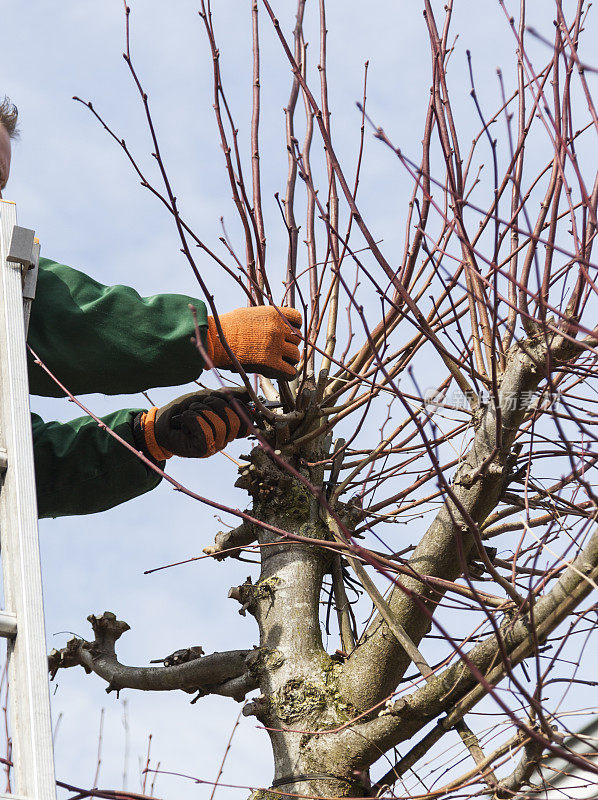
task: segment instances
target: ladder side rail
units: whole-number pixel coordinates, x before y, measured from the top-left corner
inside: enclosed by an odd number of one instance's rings
[[[40,247],[39,242],[35,239],[32,251],[32,265],[25,273],[23,277],[23,307],[25,336],[27,335],[29,324],[32,303],[35,297],[39,267]]]
[[[38,527],[26,357],[21,267],[6,260],[16,216],[15,204],[0,200],[0,433],[8,462],[0,497],[0,532],[6,608],[17,616],[17,636],[8,642],[11,728],[12,732],[15,793],[30,800],[52,800],[56,798],[40,561]]]

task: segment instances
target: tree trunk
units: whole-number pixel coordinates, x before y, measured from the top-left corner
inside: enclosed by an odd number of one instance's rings
[[[337,727],[355,716],[355,709],[342,698],[338,686],[338,673],[342,662],[329,656],[323,648],[319,617],[320,597],[324,575],[331,569],[332,553],[321,548],[283,540],[269,530],[260,529],[258,538],[261,548],[261,575],[255,586],[250,580],[230,592],[242,605],[241,614],[248,610],[259,624],[260,646],[250,658],[250,668],[260,687],[261,695],[245,707],[244,714],[255,715],[269,732],[274,758],[273,788],[299,795],[335,797],[360,794],[354,775],[346,774],[346,768],[328,762],[324,768],[314,760],[314,732]],[[251,453],[251,464],[243,469],[237,486],[247,489],[254,498],[253,516],[271,525],[302,536],[320,539],[331,538],[321,518],[319,501],[297,480],[280,470],[260,447]],[[323,484],[323,469],[308,471],[301,467],[301,473],[320,489]],[[310,449],[309,461],[318,461],[327,454]],[[299,460],[296,454],[292,462],[297,470]]]

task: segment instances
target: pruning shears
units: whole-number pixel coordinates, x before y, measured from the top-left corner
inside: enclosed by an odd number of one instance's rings
[[[259,412],[254,401],[251,401],[246,404],[252,416],[255,420],[259,427],[263,427],[263,423]],[[284,404],[279,401],[267,400],[259,396],[259,399],[263,406],[270,410],[274,409],[283,408]]]
[[[279,401],[266,400],[260,397],[259,398],[260,402],[268,409],[274,409],[281,408],[285,405]],[[255,401],[251,401],[247,404],[251,411],[257,412]]]

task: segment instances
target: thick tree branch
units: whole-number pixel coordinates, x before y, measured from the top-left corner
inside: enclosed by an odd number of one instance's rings
[[[90,615],[88,619],[92,625],[95,637],[93,642],[72,638],[63,649],[52,651],[49,657],[49,669],[53,680],[59,669],[81,666],[89,673],[94,672],[108,683],[107,692],[116,691],[126,688],[148,691],[168,691],[180,689],[189,692],[230,696],[239,701],[243,700],[246,694],[256,688],[255,680],[250,676],[245,661],[251,650],[238,650],[212,654],[201,658],[197,657],[185,663],[166,667],[133,667],[120,664],[115,653],[115,643],[129,628],[128,624],[117,619],[113,613],[107,612],[100,616]]]
[[[545,338],[540,336],[514,346],[507,356],[507,364],[498,388],[498,408],[491,402],[474,414],[475,436],[471,448],[463,460],[450,487],[439,473],[439,479],[448,497],[439,513],[410,558],[409,565],[416,573],[454,580],[463,572],[463,565],[456,543],[456,536],[461,537],[462,555],[466,559],[474,546],[472,526],[480,526],[500,501],[508,474],[510,452],[518,430],[526,418],[528,403],[524,398],[532,396],[545,376],[549,348]],[[409,658],[390,633],[385,620],[378,613],[343,669],[342,687],[348,699],[360,710],[371,708],[393,692],[409,663]],[[416,645],[431,628],[431,594],[416,578],[404,577],[388,598],[388,605],[394,617]],[[573,356],[572,345],[561,339],[562,345],[549,351],[552,368]],[[430,614],[422,613],[421,602],[426,604]]]
[[[494,635],[487,638],[473,648],[466,656],[411,694],[401,698],[377,718],[348,729],[327,740],[326,748],[319,742],[319,757],[323,749],[327,757],[340,758],[343,752],[351,755],[351,768],[363,768],[378,759],[379,753],[408,739],[444,712],[449,712],[437,725],[444,730],[450,729],[476,704],[488,694],[488,687],[495,687],[515,665],[534,654],[536,642],[541,645],[548,637],[589,594],[598,584],[598,531],[596,531],[584,549],[572,562],[550,591],[536,602],[533,613],[535,637],[529,636],[532,625],[529,615],[524,615],[512,624],[507,618],[501,628],[502,645],[508,655],[508,665],[501,660],[499,645]],[[576,758],[547,742],[547,749],[570,761]]]

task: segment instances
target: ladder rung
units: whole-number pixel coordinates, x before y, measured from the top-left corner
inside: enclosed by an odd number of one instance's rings
[[[1,793],[0,796],[0,800],[30,800],[30,799],[20,795],[8,794]]]
[[[15,636],[17,632],[17,618],[15,614],[7,611],[0,611],[0,637],[5,638],[11,638]],[[0,800],[4,796],[0,794]]]

